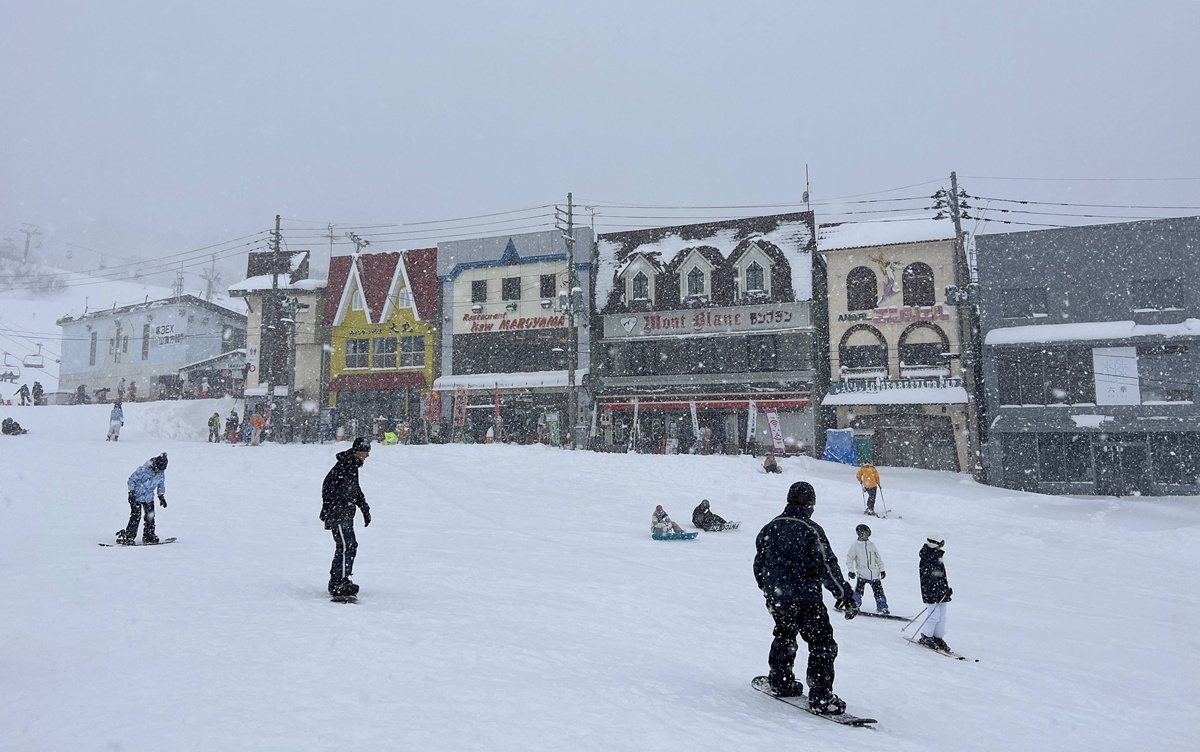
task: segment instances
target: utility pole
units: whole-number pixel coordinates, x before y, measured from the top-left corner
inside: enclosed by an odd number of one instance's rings
[[[976,322],[977,287],[972,282],[961,221],[964,217],[963,210],[969,208],[960,200],[967,197],[965,193],[960,193],[956,174],[953,170],[950,175],[951,186],[948,198],[950,216],[954,225],[954,237],[953,244],[955,285],[958,291],[956,301],[960,373],[967,396],[966,414],[967,442],[969,470],[976,480],[983,481],[980,426],[980,415],[981,403],[978,397],[978,382],[976,376],[976,348],[978,328]]]
[[[214,289],[219,283],[221,276],[220,272],[216,270],[216,262],[217,256],[214,252],[212,255],[212,262],[210,267],[202,277],[206,282],[205,301],[211,302]]]
[[[578,426],[579,398],[576,383],[576,373],[578,342],[578,332],[576,319],[577,293],[578,288],[575,278],[573,220],[573,197],[570,191],[567,196],[567,206],[564,218],[557,216],[561,210],[556,207],[556,226],[562,234],[567,246],[567,302],[565,307],[568,327],[568,360],[567,364],[568,398],[568,417],[570,429],[570,449],[574,450],[578,449]],[[565,228],[559,223],[565,220]]]
[[[41,232],[39,226],[28,224],[24,224],[20,230],[26,237],[24,249],[23,263],[28,264],[31,239],[36,236],[40,236]]]
[[[262,310],[263,321],[260,365],[265,367],[267,379],[266,403],[269,416],[272,412],[276,374],[276,358],[280,320],[278,279],[282,261],[281,248],[280,215],[276,215],[274,232],[271,237],[272,263],[272,287],[265,300]],[[272,418],[272,436],[278,437],[278,427]]]

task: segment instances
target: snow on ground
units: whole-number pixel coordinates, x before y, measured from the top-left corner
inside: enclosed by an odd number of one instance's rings
[[[318,520],[320,482],[342,444],[236,447],[204,443],[204,418],[229,406],[212,401],[130,404],[121,442],[105,443],[106,407],[0,408],[31,430],[25,437],[1,436],[0,583],[8,596],[0,623],[0,748],[33,752],[76,750],[631,750],[1193,750],[1200,730],[1200,604],[1196,595],[1198,499],[1050,498],[979,486],[962,476],[884,467],[884,500],[895,516],[869,522],[888,567],[887,587],[894,613],[918,614],[917,552],[928,531],[944,534],[953,592],[947,642],[980,663],[955,662],[902,641],[899,622],[833,615],[840,654],[836,689],[853,711],[880,719],[877,729],[842,728],[751,691],[748,680],[765,671],[772,626],[751,573],[755,532],[782,508],[787,486],[806,478],[818,489],[817,514],[842,558],[864,516],[852,468],[808,459],[785,459],[783,476],[764,475],[750,457],[610,455],[500,445],[377,447],[360,474],[375,520],[359,532],[358,605],[332,604],[324,592],[333,542]],[[159,534],[180,538],[172,545],[132,549],[98,547],[126,522],[125,478],[141,461],[168,450],[168,508],[158,510]],[[659,502],[685,527],[700,498],[744,527],[686,542],[655,542],[648,537],[651,510]]]

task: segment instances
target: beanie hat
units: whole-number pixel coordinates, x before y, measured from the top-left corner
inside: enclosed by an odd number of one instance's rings
[[[371,444],[369,439],[365,437],[357,437],[354,441],[352,447],[352,451],[357,452],[365,452],[369,453],[371,450]]]
[[[707,499],[703,499],[699,506],[700,509],[705,510],[709,509],[711,503]]]
[[[799,481],[792,484],[787,495],[787,504],[791,505],[796,504],[809,507],[815,506],[816,497],[814,488],[807,482],[803,481]]]
[[[935,547],[939,545],[944,545],[944,537],[937,533],[931,533],[927,535],[927,540],[926,544],[931,547]]]
[[[167,452],[165,452],[160,455],[155,457],[150,460],[151,469],[157,472],[163,472],[167,468],[168,462]]]

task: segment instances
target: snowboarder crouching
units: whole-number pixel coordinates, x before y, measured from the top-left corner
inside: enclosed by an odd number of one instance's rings
[[[943,638],[946,630],[946,617],[947,605],[951,600],[953,589],[949,586],[945,567],[942,561],[945,539],[939,534],[931,532],[919,553],[919,576],[923,602],[928,615],[920,629],[921,636],[918,641],[923,646],[951,653],[950,648]]]
[[[779,465],[772,453],[768,453],[764,458],[763,467],[765,472],[770,473],[782,473],[782,469]]]
[[[652,517],[651,533],[683,533],[682,529],[678,524],[671,520],[661,505],[657,505]]]
[[[847,573],[850,579],[858,578],[855,587],[855,601],[861,607],[866,585],[870,583],[876,603],[878,613],[886,615],[890,613],[881,580],[886,577],[883,561],[876,546],[868,540],[872,531],[867,525],[861,524],[856,527],[857,539],[851,546],[846,556]]]
[[[704,498],[692,513],[692,521],[694,526],[702,530],[711,532],[723,530],[727,521],[710,510],[710,501]]]
[[[165,473],[168,463],[167,453],[165,452],[143,464],[129,476],[127,483],[130,509],[130,517],[126,527],[116,533],[117,543],[131,544],[136,540],[139,523],[144,515],[142,542],[148,544],[158,543],[159,540],[155,533],[155,514],[154,499],[156,492],[160,505],[165,508],[167,504],[165,497]]]
[[[122,402],[119,400],[115,402],[110,414],[110,424],[106,441],[118,441],[120,430],[123,425],[123,415]]]
[[[790,487],[784,512],[767,524],[757,536],[754,574],[775,624],[769,658],[770,669],[768,679],[774,694],[785,697],[803,695],[803,685],[795,679],[794,670],[798,634],[808,644],[809,652],[806,677],[809,685],[809,707],[814,712],[829,715],[845,713],[846,703],[833,693],[834,664],[838,649],[821,592],[822,585],[837,597],[837,608],[843,609],[848,620],[858,614],[853,590],[843,578],[840,567],[821,526],[810,519],[817,499],[810,483],[799,481]]]
[[[359,586],[351,581],[357,546],[353,525],[356,507],[362,510],[364,527],[369,526],[372,518],[369,507],[359,484],[358,472],[371,450],[370,441],[364,437],[355,438],[351,449],[336,454],[336,463],[325,477],[322,488],[322,505],[320,516],[327,530],[331,531],[335,544],[335,551],[330,571],[330,578],[327,589],[331,596],[354,596],[359,590]]]

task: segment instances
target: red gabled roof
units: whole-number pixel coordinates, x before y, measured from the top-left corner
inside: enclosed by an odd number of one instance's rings
[[[389,290],[398,265],[403,260],[419,318],[424,321],[434,320],[438,282],[436,274],[436,248],[399,252],[364,254],[359,255],[359,273],[367,309],[368,321],[378,323],[385,307]],[[336,256],[331,259],[326,292],[325,325],[333,325],[349,277],[354,256]]]
[[[437,247],[433,248],[411,250],[404,252],[406,270],[419,317],[422,321],[434,321],[436,317],[436,297],[438,288],[437,269]]]

